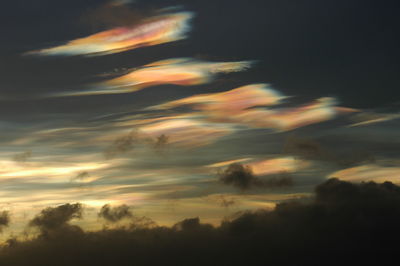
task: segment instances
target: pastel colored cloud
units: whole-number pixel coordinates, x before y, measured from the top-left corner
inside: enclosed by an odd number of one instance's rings
[[[150,109],[166,109],[173,108],[185,105],[193,105],[193,108],[199,110],[213,112],[222,112],[224,113],[231,112],[235,113],[248,108],[256,106],[268,106],[277,104],[287,97],[283,96],[278,92],[272,89],[266,84],[251,84],[234,89],[226,92],[205,94],[197,95],[170,102],[156,106]]]
[[[270,106],[278,104],[284,99],[289,98],[263,84],[253,84],[244,86],[225,92],[200,95],[193,96],[151,107],[149,109],[167,109],[174,108],[185,105],[190,105],[202,115],[206,116],[207,121],[236,124],[248,127],[257,128],[267,128],[279,131],[287,131],[306,126],[334,119],[337,115],[352,112],[356,112],[357,110],[349,108],[338,107],[335,99],[327,97],[318,99],[308,104],[299,107],[281,108],[260,108],[260,106]]]
[[[253,62],[249,61],[229,62],[210,62],[200,61],[189,58],[178,58],[165,60],[152,63],[133,70],[129,73],[94,86],[93,90],[89,90],[74,92],[66,92],[54,95],[52,96],[70,96],[87,95],[110,94],[129,93],[153,86],[167,84],[171,85],[190,86],[204,84],[211,82],[218,73],[227,73],[243,71],[249,68]]]
[[[303,160],[298,159],[288,156],[290,157],[282,157],[260,160],[256,160],[252,158],[244,158],[231,160],[217,163],[206,166],[206,167],[211,168],[216,168],[225,167],[234,164],[241,163],[246,167],[250,168],[254,176],[259,176],[274,175],[284,173],[293,173],[302,169],[304,169],[310,166],[310,162]]]
[[[64,45],[28,52],[28,54],[47,56],[56,55],[68,56],[79,55],[100,55],[111,54],[135,49],[141,47],[152,46],[184,39],[190,28],[189,22],[194,14],[190,12],[177,12],[148,18],[138,25],[127,27],[120,27],[98,33],[85,37],[70,41]]]
[[[382,166],[375,164],[368,164],[345,169],[332,173],[328,178],[338,178],[346,181],[353,182],[359,182],[368,181],[381,182],[390,181],[394,183],[400,183],[400,167],[390,166]]]
[[[171,119],[164,121],[150,124],[140,127],[139,130],[144,136],[154,138],[164,135],[168,137],[168,142],[175,145],[189,147],[193,147],[207,145],[212,143],[224,136],[232,133],[232,129],[224,126],[220,126],[201,122],[193,119]]]

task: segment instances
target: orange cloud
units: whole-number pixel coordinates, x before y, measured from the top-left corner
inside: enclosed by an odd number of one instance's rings
[[[292,157],[284,157],[282,158],[276,158],[270,159],[254,162],[247,164],[252,170],[254,175],[259,176],[276,174],[283,173],[292,173],[309,166],[308,162],[296,159]]]
[[[130,27],[120,27],[105,31],[86,37],[70,41],[63,45],[30,52],[27,54],[42,55],[48,56],[51,55],[61,55],[65,56],[78,55],[98,55],[111,54],[135,49],[140,47],[151,46],[180,40],[186,38],[186,34],[190,29],[189,21],[193,17],[193,13],[187,12],[180,12],[176,13],[168,14],[152,17],[145,20],[140,24]]]
[[[148,87],[165,84],[188,86],[204,84],[209,82],[219,73],[227,73],[243,71],[249,68],[252,63],[251,61],[229,62],[205,62],[187,58],[179,58],[177,59],[171,59],[155,62],[144,66],[134,70],[129,73],[105,82],[101,84],[92,90],[68,93],[57,94],[57,96],[95,95],[98,94],[112,94],[127,93],[139,90]]]
[[[206,166],[206,167],[211,168],[216,168],[228,166],[235,163],[240,163],[251,168],[252,172],[255,176],[262,176],[278,174],[283,173],[292,173],[310,166],[310,162],[302,160],[297,159],[293,157],[280,157],[278,158],[274,158],[262,160],[255,160],[251,158],[244,158],[232,160],[221,162]]]
[[[243,86],[226,92],[205,94],[197,95],[163,104],[152,108],[153,109],[165,109],[178,107],[184,105],[194,105],[194,109],[213,112],[235,112],[256,106],[266,106],[278,104],[282,99],[286,98],[276,91],[272,89],[266,84],[250,84],[252,85]]]

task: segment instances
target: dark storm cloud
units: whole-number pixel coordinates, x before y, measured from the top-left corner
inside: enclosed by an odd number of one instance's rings
[[[113,207],[108,204],[107,204],[103,206],[98,214],[98,216],[104,219],[108,222],[115,223],[127,218],[131,218],[134,216],[131,209],[133,208],[124,204],[119,206],[117,206]]]
[[[61,235],[56,238],[44,238],[40,237],[25,241],[11,240],[0,251],[0,263],[11,266],[16,265],[132,265],[132,262],[139,265],[208,265],[259,265],[261,258],[263,263],[275,265],[336,265],[345,261],[350,263],[351,258],[355,258],[358,264],[368,262],[378,262],[381,266],[388,253],[395,254],[396,248],[396,241],[400,235],[400,187],[388,182],[379,184],[371,182],[356,185],[335,179],[331,179],[317,187],[313,197],[281,203],[272,211],[263,210],[242,212],[224,221],[217,227],[201,223],[199,218],[187,218],[169,228],[156,226],[127,227],[75,234]]]
[[[293,185],[293,179],[288,175],[282,173],[264,180],[259,178],[254,175],[250,166],[243,165],[238,163],[230,164],[225,170],[223,170],[218,173],[219,177],[219,181],[227,185],[231,185],[238,188],[242,190],[247,190],[253,187],[268,188],[272,188],[287,187]]]

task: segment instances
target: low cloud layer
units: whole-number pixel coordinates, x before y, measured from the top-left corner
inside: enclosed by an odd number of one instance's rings
[[[261,258],[263,263],[275,265],[310,265],[314,264],[335,265],[355,259],[357,264],[371,262],[382,264],[388,253],[395,254],[396,247],[393,243],[400,235],[399,225],[400,219],[400,188],[389,182],[379,184],[371,182],[356,185],[335,179],[331,179],[316,187],[314,197],[281,203],[273,210],[264,210],[241,212],[230,218],[225,219],[218,227],[202,223],[198,217],[184,219],[170,227],[149,226],[106,229],[95,232],[82,232],[78,234],[58,235],[54,238],[39,237],[24,241],[11,238],[0,250],[0,263],[7,265],[101,265],[157,265],[161,263],[167,265],[207,265],[211,263],[218,265],[258,265]],[[42,211],[38,217],[47,221],[48,213],[69,213],[56,224],[61,225],[70,220],[72,214],[77,216],[77,205],[65,205],[64,207]],[[62,230],[60,226],[55,226],[56,230]]]

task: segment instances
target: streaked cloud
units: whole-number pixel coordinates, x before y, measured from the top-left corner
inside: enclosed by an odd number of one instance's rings
[[[352,119],[354,123],[350,125],[351,127],[360,126],[367,126],[373,124],[385,122],[397,119],[400,119],[400,114],[387,114],[368,112],[362,112],[353,116]]]
[[[194,109],[213,112],[235,112],[256,106],[268,106],[277,104],[287,97],[283,96],[279,92],[272,89],[266,84],[251,84],[224,92],[197,95],[155,106],[149,109],[167,109],[179,107],[185,105],[194,105]]]
[[[380,183],[386,181],[390,181],[394,183],[400,183],[400,167],[394,166],[381,166],[377,164],[368,164],[345,169],[333,173],[328,177],[333,178],[338,178],[346,181],[353,182],[357,182],[372,181]]]
[[[292,173],[310,166],[309,162],[291,157],[283,157],[281,158],[276,158],[258,161],[247,164],[252,170],[254,175],[260,176],[277,174],[282,173]]]
[[[233,130],[225,126],[220,126],[216,124],[205,123],[192,119],[173,119],[164,121],[147,125],[140,128],[140,132],[152,138],[156,138],[162,135],[167,136],[170,144],[174,144],[179,146],[192,147],[207,145],[226,135],[230,134]]]
[[[253,65],[251,61],[227,62],[209,62],[201,61],[189,58],[179,58],[175,59],[170,59],[151,63],[133,70],[121,76],[94,86],[94,89],[76,92],[66,92],[57,94],[52,96],[71,96],[86,95],[109,94],[129,93],[153,86],[168,84],[172,85],[189,86],[204,84],[208,83],[214,79],[217,74],[222,73],[227,73],[244,71]]]
[[[328,97],[320,98],[308,104],[299,107],[279,108],[252,108],[259,106],[270,106],[278,104],[284,99],[289,98],[263,84],[253,84],[234,89],[226,92],[200,95],[193,96],[151,107],[150,109],[168,109],[178,107],[184,105],[193,105],[193,109],[198,111],[210,121],[222,123],[231,123],[253,128],[266,128],[278,131],[287,131],[314,124],[331,120],[340,114],[356,112],[357,110],[349,108],[338,107],[336,99]]]
[[[243,158],[220,162],[206,166],[210,168],[218,168],[241,163],[246,167],[250,168],[253,175],[258,176],[272,175],[276,174],[285,173],[292,173],[305,168],[310,167],[311,163],[305,160],[297,159],[293,157],[289,156],[287,157],[283,157],[264,159],[264,160],[249,158]]]
[[[100,55],[111,54],[135,49],[141,47],[152,46],[184,39],[190,28],[189,23],[193,16],[192,12],[177,12],[148,18],[137,25],[126,27],[120,27],[97,33],[96,34],[70,41],[63,45],[34,51],[26,53],[31,55],[52,56],[60,55],[62,56],[85,55]]]

